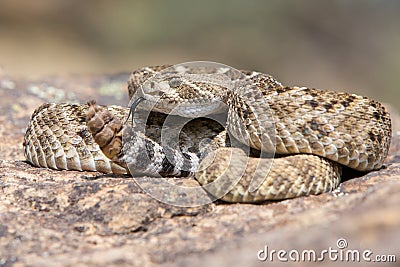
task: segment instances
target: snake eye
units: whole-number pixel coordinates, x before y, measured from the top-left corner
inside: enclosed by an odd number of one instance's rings
[[[175,77],[169,80],[169,85],[171,88],[175,88],[179,87],[182,83],[182,80],[179,78]]]

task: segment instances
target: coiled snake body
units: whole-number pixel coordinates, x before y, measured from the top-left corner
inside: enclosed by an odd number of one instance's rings
[[[24,146],[26,159],[34,165],[56,169],[85,170],[109,173],[123,173],[170,176],[184,176],[194,173],[197,180],[203,185],[211,183],[223,174],[230,176],[240,176],[233,184],[217,183],[211,193],[231,202],[256,202],[273,199],[282,199],[331,191],[339,185],[342,165],[360,171],[369,171],[381,168],[387,155],[391,137],[391,122],[389,114],[379,102],[358,95],[298,87],[285,87],[272,77],[262,73],[243,71],[239,74],[228,69],[213,69],[216,74],[231,78],[227,83],[219,82],[199,74],[192,75],[190,68],[162,66],[144,68],[133,72],[128,83],[129,98],[143,97],[142,110],[151,110],[147,119],[140,118],[141,110],[134,112],[133,126],[144,125],[143,133],[125,123],[130,109],[116,106],[103,107],[91,102],[85,105],[65,104],[44,104],[33,113],[25,135]],[[180,128],[178,144],[163,142],[162,133],[174,132],[174,125],[165,127],[166,113],[178,120],[182,117],[203,117],[215,113],[227,113],[226,126],[207,118],[194,119]],[[256,157],[264,153],[277,153],[279,158]],[[234,81],[242,82],[234,89],[228,85]],[[233,140],[238,141],[240,148],[232,148]],[[254,189],[249,189],[254,181],[258,181]],[[204,139],[213,140],[204,145]],[[244,152],[248,147],[249,155]]]

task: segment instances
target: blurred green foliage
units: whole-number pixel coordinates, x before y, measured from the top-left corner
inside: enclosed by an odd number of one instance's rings
[[[294,1],[230,0],[191,0],[107,1],[47,0],[23,1],[3,0],[0,4],[0,63],[7,73],[29,75],[76,73],[105,73],[127,71],[145,65],[176,63],[198,60],[218,61],[239,68],[255,69],[272,74],[284,83],[347,91],[368,95],[400,107],[400,48],[400,2],[395,0],[337,0],[333,1],[319,0]]]

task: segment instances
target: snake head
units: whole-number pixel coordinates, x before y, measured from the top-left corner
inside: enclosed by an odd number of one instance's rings
[[[182,75],[174,73],[168,75],[164,74],[156,76],[146,81],[137,92],[137,97],[142,97],[146,100],[139,106],[144,109],[161,112],[167,114],[174,115],[178,115],[183,117],[194,118],[205,116],[211,114],[222,113],[226,111],[226,106],[224,102],[224,96],[227,88],[217,83],[213,83],[206,79],[201,80],[200,77],[188,74]]]

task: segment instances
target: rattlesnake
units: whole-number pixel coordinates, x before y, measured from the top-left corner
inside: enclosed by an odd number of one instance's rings
[[[284,86],[270,75],[249,71],[237,71],[219,66],[205,71],[215,75],[211,77],[206,75],[203,66],[194,73],[190,65],[146,67],[133,72],[128,83],[129,97],[137,100],[141,96],[146,100],[138,106],[141,110],[133,110],[134,119],[125,125],[130,109],[116,106],[102,107],[92,102],[84,105],[70,104],[45,104],[34,111],[25,134],[24,147],[26,159],[34,165],[56,169],[87,170],[108,173],[126,173],[147,175],[184,176],[193,174],[202,185],[213,184],[208,190],[211,194],[230,202],[257,202],[267,200],[282,199],[331,191],[339,185],[342,165],[360,171],[369,171],[381,168],[387,155],[391,137],[391,122],[389,114],[379,102],[353,94],[298,87]],[[206,116],[212,113],[227,113],[226,132],[223,126],[208,118],[194,119],[185,125],[179,135],[181,139],[177,145],[162,142],[162,133],[175,131],[163,126],[168,116],[162,113],[170,114],[176,121],[182,116],[192,118]],[[239,141],[241,148],[231,148],[234,139]],[[262,158],[275,152],[280,158]],[[222,74],[229,81],[217,81]],[[202,145],[204,138],[214,141]],[[136,131],[138,125],[144,125],[142,131]],[[251,158],[242,150],[247,147]],[[141,116],[149,110],[148,118]],[[226,178],[214,184],[222,176]]]

